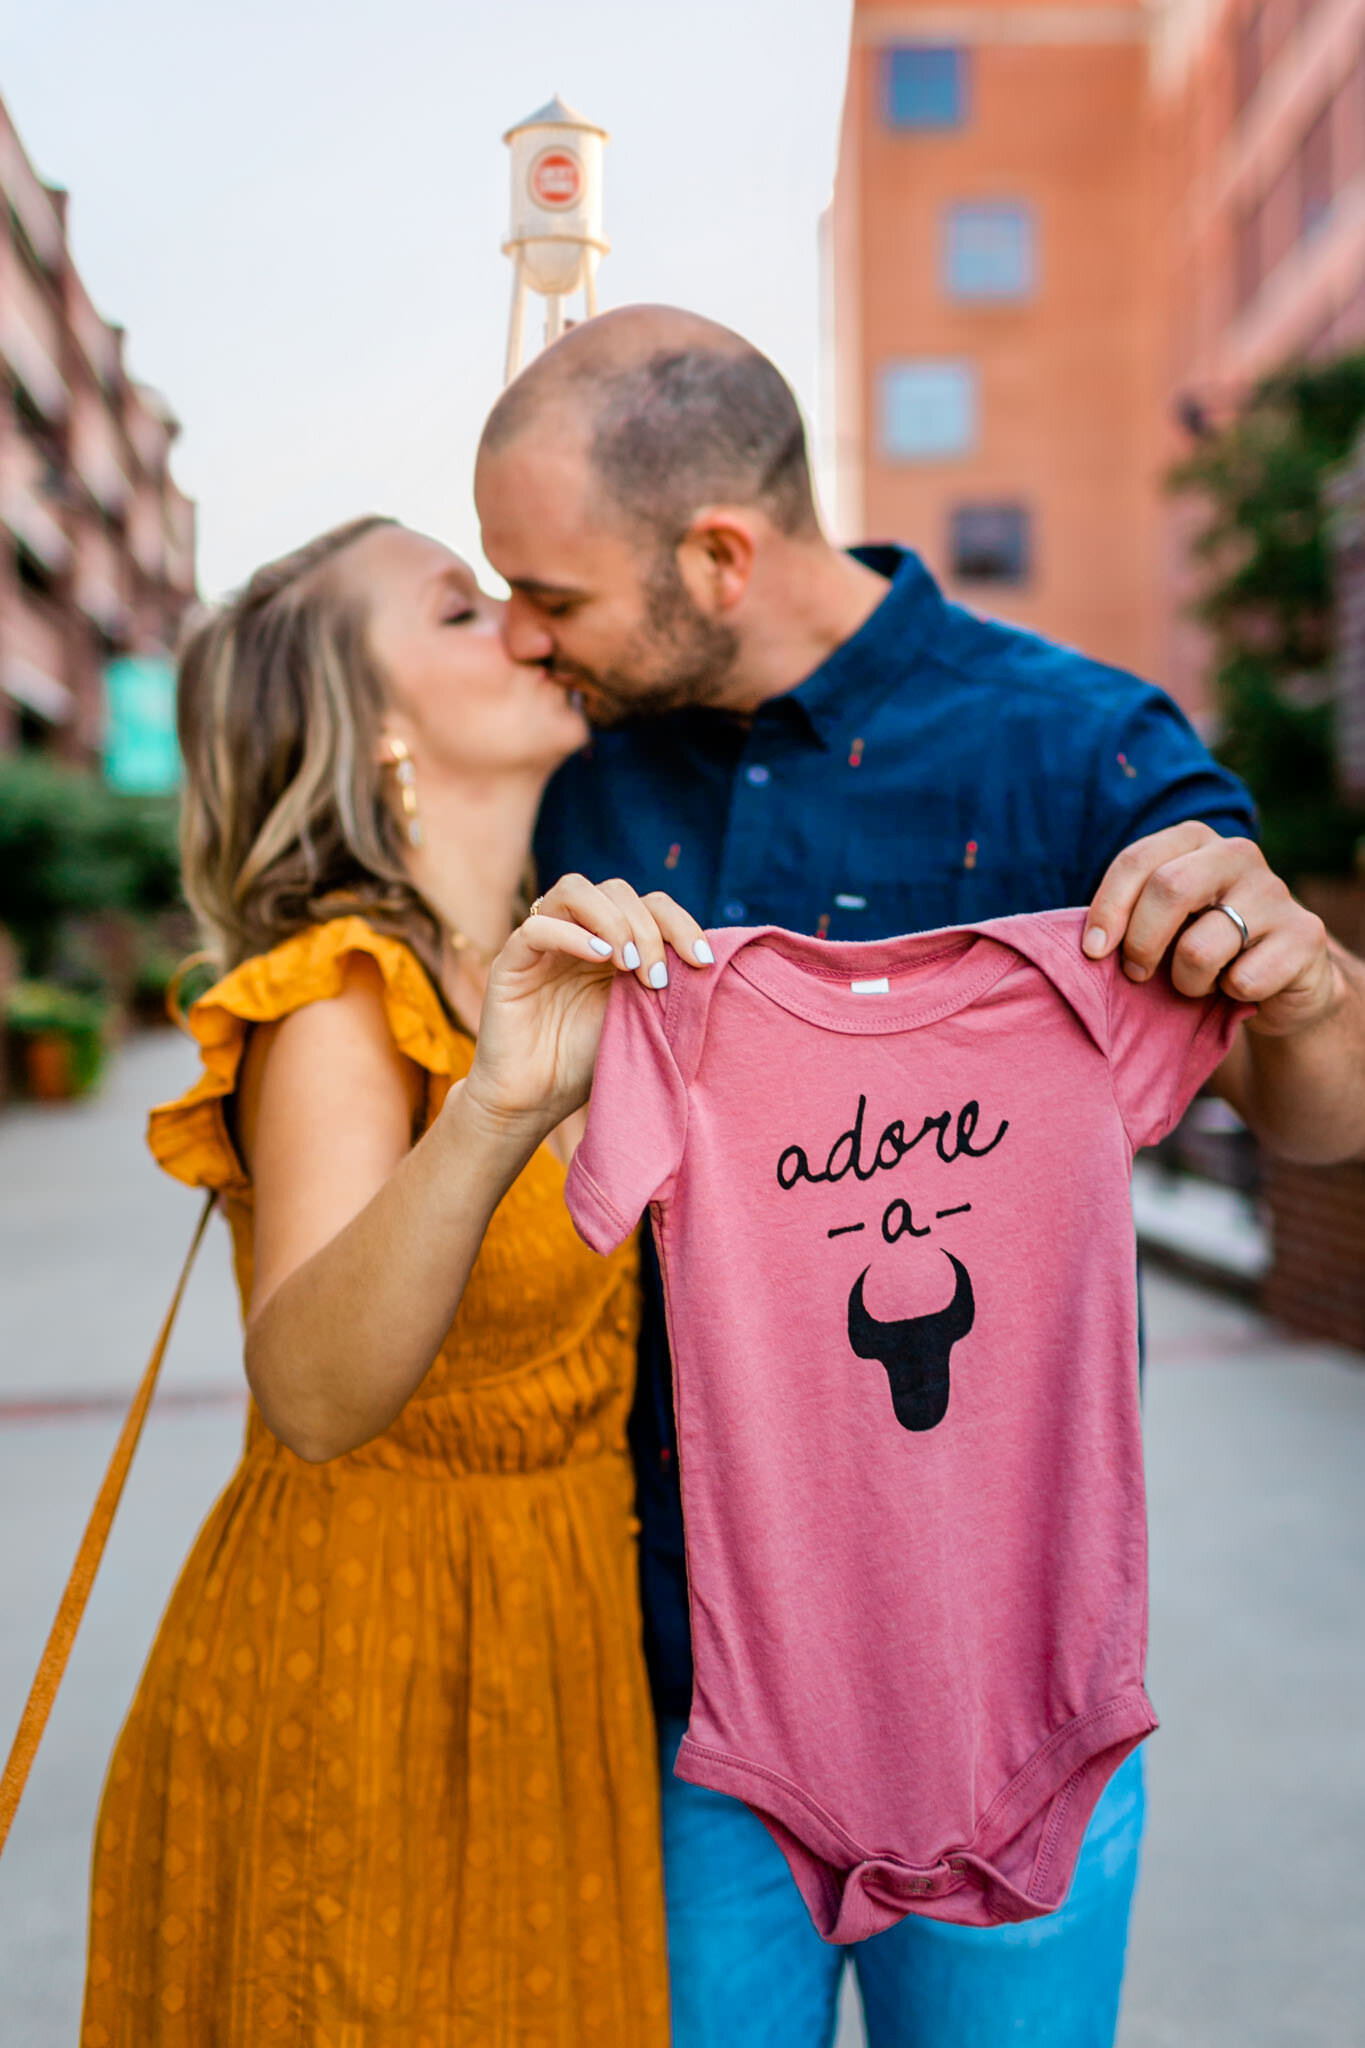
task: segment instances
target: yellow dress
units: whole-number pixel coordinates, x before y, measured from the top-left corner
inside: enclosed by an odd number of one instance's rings
[[[564,1204],[562,1166],[542,1147],[498,1207],[443,1351],[393,1427],[365,1447],[318,1467],[280,1446],[252,1411],[243,1459],[204,1527],[174,1592],[108,1775],[94,1848],[84,2048],[585,2048],[653,2048],[668,2038],[656,1764],[638,1615],[631,1474],[625,1441],[638,1311],[634,1249],[603,1261],[578,1241]],[[223,1193],[243,1301],[252,1277],[252,1191],[223,1119],[250,1026],[338,992],[348,954],[378,962],[394,1041],[427,1075],[427,1121],[473,1057],[410,950],[351,916],[308,931],[232,971],[190,1013],[205,1072],[187,1096],[152,1112],[150,1146],[171,1175]]]

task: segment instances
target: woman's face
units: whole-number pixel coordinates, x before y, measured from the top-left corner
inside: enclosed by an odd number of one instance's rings
[[[350,550],[344,573],[362,586],[367,607],[367,638],[390,695],[385,733],[403,739],[419,768],[481,774],[552,769],[588,739],[587,722],[560,686],[549,681],[543,667],[512,661],[500,638],[502,603],[484,593],[466,563],[435,540],[395,525],[368,534]]]

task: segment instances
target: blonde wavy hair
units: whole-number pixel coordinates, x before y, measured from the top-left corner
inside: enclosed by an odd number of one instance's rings
[[[178,666],[178,728],[186,772],[181,827],[183,885],[215,965],[226,970],[311,925],[352,912],[412,945],[440,989],[441,925],[404,870],[402,828],[384,792],[379,746],[387,691],[367,641],[365,605],[334,572],[339,558],[364,536],[397,522],[370,515],[342,525],[258,570],[232,599],[193,618],[181,647]]]

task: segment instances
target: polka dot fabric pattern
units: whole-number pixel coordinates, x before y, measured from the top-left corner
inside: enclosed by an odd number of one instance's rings
[[[243,1460],[201,1532],[176,1588],[111,1765],[95,1836],[84,2048],[638,2048],[668,2042],[655,1750],[640,1643],[631,1476],[625,1442],[638,1313],[635,1250],[599,1259],[578,1240],[563,1201],[563,1168],[542,1150],[500,1204],[449,1338],[415,1398],[383,1437],[321,1467],[297,1459],[251,1414]],[[338,992],[351,953],[378,961],[394,1040],[427,1074],[427,1122],[468,1065],[473,1044],[449,1022],[413,955],[351,917],[314,929],[234,971],[190,1013],[205,1059],[200,1083],[151,1118],[153,1152],[178,1179],[222,1191],[243,1298],[250,1287],[252,1194],[224,1118],[250,1025]]]

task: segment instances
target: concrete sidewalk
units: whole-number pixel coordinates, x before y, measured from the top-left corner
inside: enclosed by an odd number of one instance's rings
[[[1147,1287],[1150,1340],[1147,1401],[1153,1573],[1150,1685],[1164,1726],[1149,1746],[1150,1824],[1120,2048],[1358,2048],[1365,2040],[1365,1975],[1360,1966],[1365,1889],[1359,1846],[1365,1825],[1365,1363],[1284,1337],[1248,1309],[1155,1274]],[[119,1418],[115,1406],[139,1374],[193,1226],[197,1198],[160,1177],[141,1148],[145,1104],[175,1092],[195,1070],[192,1049],[167,1034],[133,1043],[97,1102],[0,1118],[0,1713],[0,1743],[8,1741]],[[223,1228],[213,1225],[165,1373],[166,1404],[150,1423],[53,1723],[0,1870],[0,2040],[6,2048],[64,2048],[77,2040],[90,1828],[106,1758],[181,1558],[235,1458],[241,1424],[239,1343]],[[840,2048],[862,2040],[851,1998]]]
[[[1148,1291],[1150,1358],[1146,1400],[1152,1590],[1149,1685],[1163,1725],[1149,1748],[1150,1829],[1136,1912],[1121,2048],[1357,2048],[1365,2039],[1365,1974],[1360,1967],[1365,1875],[1359,1848],[1365,1804],[1365,1361],[1281,1334],[1252,1312],[1154,1275]]]
[[[197,1219],[200,1197],[170,1180],[152,1161],[142,1137],[149,1105],[179,1093],[199,1072],[197,1047],[170,1027],[132,1039],[115,1061],[100,1094],[73,1104],[16,1106],[0,1117],[0,1401],[17,1398],[111,1400],[135,1386],[154,1340]],[[211,1228],[179,1327],[165,1385],[174,1394],[241,1389],[240,1352],[225,1229]]]

